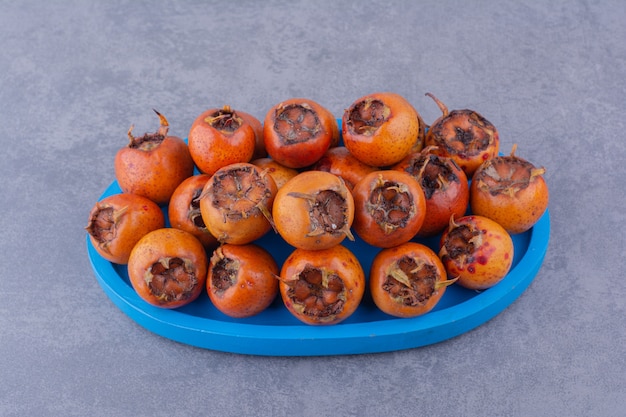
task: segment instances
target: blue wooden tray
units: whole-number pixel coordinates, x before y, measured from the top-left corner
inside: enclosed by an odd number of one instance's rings
[[[549,212],[547,211],[532,229],[522,234],[514,235],[515,255],[511,271],[498,285],[481,292],[468,290],[456,285],[448,287],[442,299],[430,313],[416,318],[400,319],[387,315],[378,310],[367,292],[357,311],[345,321],[337,325],[321,327],[302,324],[287,311],[279,297],[268,309],[256,316],[244,319],[233,319],[219,312],[211,303],[205,291],[195,302],[176,310],[166,310],[147,304],[136,294],[129,281],[126,266],[108,262],[97,253],[86,236],[88,255],[97,279],[107,295],[117,307],[140,325],[161,336],[182,343],[212,350],[244,354],[275,356],[305,356],[359,354],[400,350],[419,347],[443,341],[465,333],[488,321],[502,311],[521,295],[534,279],[543,261],[548,246],[550,230]],[[280,266],[293,249],[271,231],[257,242],[270,251]],[[357,254],[367,275],[373,258],[379,249],[368,245],[357,237],[355,242],[344,241],[345,246]],[[122,192],[114,181],[102,194],[101,198]],[[416,240],[438,251],[438,237]]]

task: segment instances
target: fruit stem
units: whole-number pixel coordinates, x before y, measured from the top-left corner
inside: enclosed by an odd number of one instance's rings
[[[449,115],[449,111],[447,107],[438,99],[431,93],[424,94],[434,100],[437,105],[442,112],[443,113],[443,117],[447,117]]]
[[[127,133],[127,135],[129,139],[129,146],[131,146],[134,144],[135,138],[132,134],[132,130],[134,129],[134,125],[131,124],[131,125]]]
[[[157,115],[159,118],[160,122],[160,126],[157,132],[158,135],[167,136],[167,134],[169,130],[169,124],[166,118],[160,113],[157,110],[153,109],[153,110]]]

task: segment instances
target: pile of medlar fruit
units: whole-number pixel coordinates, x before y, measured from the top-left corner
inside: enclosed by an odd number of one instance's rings
[[[259,314],[280,297],[286,309],[301,322],[313,325],[334,325],[353,315],[368,290],[378,310],[395,317],[414,317],[431,312],[450,284],[481,291],[500,283],[513,264],[514,247],[511,235],[527,231],[542,217],[549,203],[544,171],[514,153],[502,157],[497,127],[473,109],[451,110],[428,92],[443,114],[428,126],[417,111],[401,94],[381,92],[361,96],[346,108],[339,123],[328,109],[308,98],[290,98],[270,108],[262,121],[228,105],[203,111],[193,122],[186,141],[169,133],[169,121],[158,111],[159,128],[138,138],[128,131],[129,144],[118,150],[114,161],[115,177],[122,192],[102,199],[92,207],[86,228],[91,243],[100,256],[111,262],[127,265],[130,282],[139,296],[148,303],[163,308],[177,308],[192,302],[205,292],[219,312],[237,319]],[[280,265],[269,250],[257,241],[268,233],[278,234],[293,250]],[[358,256],[341,243],[357,239],[377,250],[369,271],[364,271]],[[431,237],[439,237],[438,253],[419,241]]]

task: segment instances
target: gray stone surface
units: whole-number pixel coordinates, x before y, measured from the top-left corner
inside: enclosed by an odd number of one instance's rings
[[[620,0],[602,1],[374,1],[106,2],[0,1],[0,120],[2,125],[0,247],[0,416],[186,416],[190,415],[495,416],[622,416],[626,407],[626,282],[623,278],[626,220],[624,214],[626,66],[626,5]],[[113,158],[132,122],[139,133],[154,130],[153,107],[167,115],[174,134],[185,136],[195,116],[207,108],[228,104],[262,118],[269,107],[289,97],[302,96],[319,101],[338,116],[355,98],[382,89],[406,96],[430,123],[440,111],[424,93],[432,92],[453,108],[474,107],[500,128],[503,152],[518,144],[518,154],[546,167],[551,196],[552,237],[544,265],[526,293],[497,317],[469,333],[437,345],[389,353],[332,357],[294,358],[245,356],[198,349],[164,339],[136,325],[107,298],[94,277],[86,253],[84,228],[89,209],[113,178]]]

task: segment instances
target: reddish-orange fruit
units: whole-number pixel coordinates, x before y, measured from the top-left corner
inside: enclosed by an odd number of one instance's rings
[[[471,207],[473,213],[490,218],[500,224],[510,233],[515,234],[527,231],[538,221],[547,209],[549,200],[549,192],[544,177],[545,169],[536,167],[530,162],[515,155],[516,145],[509,156],[497,156],[483,163],[474,174],[471,187]]]
[[[252,115],[248,113],[241,111],[237,111],[237,114],[243,119],[244,123],[249,124],[253,128],[255,135],[255,148],[251,160],[260,158],[264,158],[268,156],[265,146],[263,135],[263,125],[261,121]]]
[[[266,149],[270,157],[286,167],[293,168],[302,168],[313,164],[320,158],[332,144],[338,142],[339,132],[336,120],[331,112],[313,100],[302,98],[293,98],[275,105],[268,111],[264,120],[264,140]]]
[[[499,135],[495,126],[480,114],[472,110],[466,109],[449,111],[447,107],[432,94],[427,93],[436,103],[442,112],[441,116],[430,126],[425,138],[425,146],[436,146],[435,154],[452,158],[465,172],[469,179],[479,165],[485,161],[498,155],[499,147]]]
[[[357,159],[367,165],[378,167],[387,167],[400,161],[412,151],[420,149],[423,139],[424,125],[419,114],[407,100],[398,94],[387,92],[380,92],[364,96],[355,101],[344,113],[342,119],[342,131],[344,145]]]
[[[238,318],[250,317],[263,311],[273,302],[278,293],[278,279],[279,269],[271,254],[266,250],[254,244],[240,245],[223,244],[215,250],[210,260],[209,269],[206,286],[209,297],[215,307],[223,313],[231,317]]]
[[[295,249],[284,262],[281,270],[279,287],[282,300],[288,311],[301,321],[307,324],[316,325],[327,325],[336,324],[350,317],[358,307],[363,297],[366,284],[364,273],[359,261],[353,253],[342,245],[337,245],[327,249],[314,251]]]
[[[466,213],[470,196],[468,179],[463,170],[450,158],[432,154],[433,147],[427,147],[420,152],[411,154],[392,168],[405,171],[414,177],[422,187],[426,200],[426,215],[422,226],[418,232],[418,236],[427,237],[436,235],[448,226],[451,216],[460,217]]]
[[[494,286],[504,278],[511,268],[514,254],[514,247],[512,239],[506,230],[493,220],[482,216],[472,215],[462,217],[457,220],[451,218],[449,227],[444,230],[441,238],[439,255],[446,269],[448,276],[458,278],[458,284],[469,289],[482,290]]]
[[[355,203],[355,218],[352,226],[355,232],[366,242],[371,245],[385,248],[395,246],[408,241],[415,236],[422,226],[426,213],[426,200],[422,189],[416,179],[404,171],[392,170],[383,170],[370,173],[357,183],[352,192]]]
[[[299,171],[285,166],[270,158],[259,158],[250,162],[263,170],[267,170],[268,174],[273,178],[276,184],[278,189],[279,189],[289,180],[297,175]]]
[[[354,217],[354,199],[342,179],[331,173],[320,171],[306,171],[299,174],[283,185],[276,195],[273,206],[273,217],[277,231],[286,242],[294,247],[308,250],[325,249],[341,243],[346,236],[353,240],[350,230]]]
[[[158,307],[172,309],[188,304],[195,300],[204,291],[207,272],[208,262],[205,250],[200,241],[191,234],[182,230],[171,228],[162,228],[151,232],[142,237],[136,244],[131,253],[128,264],[128,273],[131,284],[139,296],[148,303]]]
[[[268,173],[249,163],[235,163],[219,169],[206,184],[200,197],[200,207],[202,218],[212,235],[216,237],[220,243],[247,244],[259,238],[269,231],[273,227],[271,212],[272,206],[277,190],[275,182]]]
[[[381,310],[390,315],[403,318],[414,317],[425,314],[432,310],[443,296],[446,287],[457,280],[447,280],[447,275],[444,266],[436,253],[426,246],[415,242],[408,242],[397,246],[381,250],[373,260],[371,268],[369,286],[374,303]]]
[[[213,174],[219,169],[232,163],[249,162],[253,157],[256,147],[256,135],[255,131],[259,125],[255,122],[250,123],[251,115],[243,115],[226,105],[221,109],[209,109],[198,116],[193,123],[188,136],[189,148],[192,158],[200,171],[209,175]]]
[[[133,194],[124,193],[109,196],[96,203],[91,210],[86,230],[90,236],[90,242],[101,256],[111,262],[121,264],[126,264],[133,248],[140,238],[152,231],[164,227],[165,221],[161,208],[153,201],[145,197]]]
[[[342,178],[351,191],[355,184],[366,175],[374,171],[378,170],[378,168],[365,164],[354,157],[345,146],[337,146],[329,149],[311,168],[311,170],[325,171],[336,175]]]
[[[213,251],[218,245],[217,239],[210,233],[203,220],[201,214],[199,201],[204,187],[210,178],[208,174],[199,174],[188,178],[181,183],[173,193],[168,206],[168,216],[171,227],[187,231],[199,239],[208,251]]]
[[[168,135],[169,125],[165,117],[155,110],[160,119],[160,127],[156,133],[147,133],[137,138],[132,135],[132,125],[128,132],[130,143],[116,153],[114,163],[115,175],[122,192],[144,196],[161,205],[165,205],[178,185],[185,179],[193,174],[194,164],[186,143],[179,137]]]

